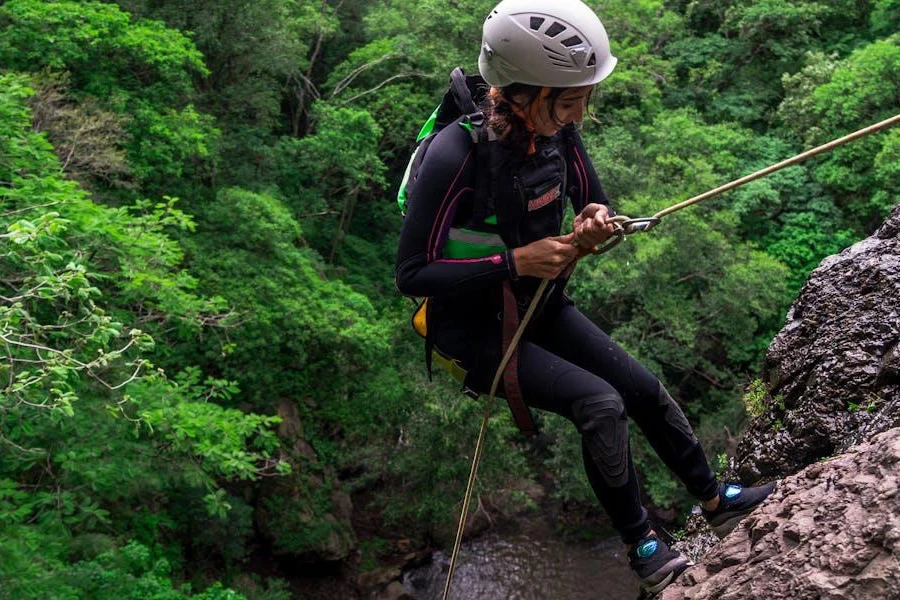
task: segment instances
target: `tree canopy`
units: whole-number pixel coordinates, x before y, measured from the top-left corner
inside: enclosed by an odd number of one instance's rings
[[[0,505],[0,598],[289,598],[303,595],[271,571],[249,577],[261,560],[373,562],[379,546],[370,529],[355,527],[354,514],[375,515],[375,531],[444,542],[465,480],[481,409],[439,373],[432,382],[423,371],[421,342],[408,325],[412,304],[393,289],[393,260],[401,220],[393,200],[418,130],[441,98],[453,66],[475,73],[482,21],[493,1],[137,0],[101,1],[6,0],[0,3]],[[896,113],[900,102],[900,5],[897,0],[642,0],[631,2],[592,1],[608,31],[619,66],[596,90],[581,135],[616,210],[641,217]],[[579,307],[660,377],[685,409],[711,456],[729,451],[746,418],[742,398],[791,302],[816,264],[868,234],[900,199],[900,129],[867,138],[666,218],[661,226],[579,266],[569,288]],[[518,435],[506,411],[497,410],[489,433],[490,455],[483,463],[477,491],[525,507],[527,484],[551,480],[555,500],[570,506],[595,504],[578,462],[577,432],[557,418],[541,416],[550,445],[529,443]],[[656,508],[684,507],[689,499],[641,440],[634,449],[648,497]]]

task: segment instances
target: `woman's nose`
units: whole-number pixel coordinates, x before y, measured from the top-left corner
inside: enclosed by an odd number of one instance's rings
[[[572,117],[572,121],[576,122],[580,122],[583,118],[584,110],[584,105],[579,105],[573,109],[570,115]]]

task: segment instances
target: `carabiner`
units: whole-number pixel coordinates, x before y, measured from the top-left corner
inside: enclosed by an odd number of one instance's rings
[[[625,240],[625,230],[619,222],[613,222],[614,230],[613,237],[607,239],[602,245],[595,247],[592,253],[595,254],[601,254],[607,252],[620,243]]]
[[[621,225],[627,234],[630,234],[638,232],[645,232],[649,231],[658,224],[660,223],[661,219],[657,217],[645,217],[643,218],[635,218],[624,221]]]

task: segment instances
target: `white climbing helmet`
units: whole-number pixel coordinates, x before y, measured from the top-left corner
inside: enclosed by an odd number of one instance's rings
[[[606,30],[595,13],[580,0],[502,0],[488,15],[483,26],[483,36],[479,61],[479,70],[483,78],[492,86],[501,87],[516,83],[553,87],[578,87],[597,84],[614,70],[617,60],[611,53]]]

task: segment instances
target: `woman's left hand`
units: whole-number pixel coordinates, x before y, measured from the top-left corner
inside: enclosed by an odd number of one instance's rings
[[[592,203],[586,206],[574,220],[574,226],[575,240],[580,247],[591,249],[605,241],[614,234],[614,227],[612,223],[606,223],[609,216],[607,205]]]

